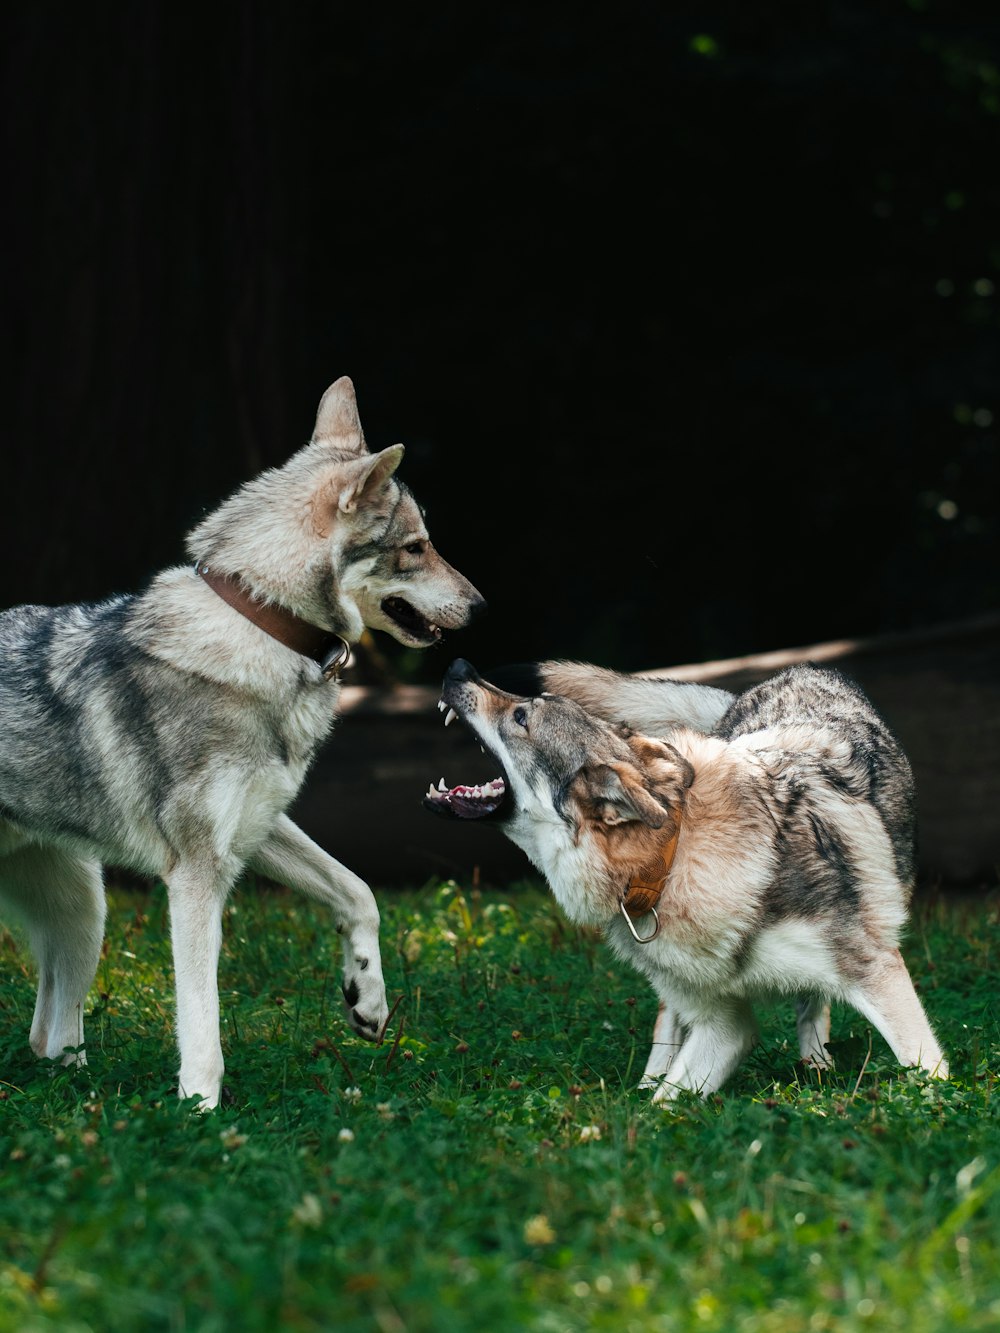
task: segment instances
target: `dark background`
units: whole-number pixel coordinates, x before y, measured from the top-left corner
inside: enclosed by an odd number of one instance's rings
[[[3,414],[0,603],[88,600],[139,587],[158,568],[184,559],[182,533],[240,482],[306,442],[321,392],[342,373],[353,378],[370,447],[407,443],[401,474],[425,504],[434,543],[484,592],[491,612],[479,625],[423,656],[379,640],[395,679],[435,684],[456,652],[479,664],[561,654],[634,670],[912,628],[980,614],[998,606],[1000,462],[1000,11],[995,4],[722,2],[693,4],[352,6],[333,4],[206,6],[24,4],[4,11]]]

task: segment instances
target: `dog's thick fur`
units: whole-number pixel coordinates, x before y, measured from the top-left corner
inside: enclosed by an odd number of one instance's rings
[[[343,942],[345,1003],[353,1030],[378,1040],[388,1017],[379,949],[379,913],[369,886],[307,838],[285,815],[336,715],[340,682],[228,605],[189,565],[162,570],[143,593],[85,605],[16,607],[0,617],[0,898],[26,930],[40,973],[29,1044],[43,1058],[83,1059],[83,1009],[102,948],[105,912],[102,862],[163,879],[168,889],[175,974],[180,1096],[197,1096],[203,1109],[217,1105],[223,1072],[217,978],[224,901],[244,869],[298,889],[331,909]],[[404,446],[368,452],[350,379],[342,376],[322,396],[311,441],[282,465],[246,483],[187,534],[187,554],[221,575],[238,576],[245,591],[355,645],[367,625],[416,648],[437,642],[442,629],[460,629],[485,603],[476,589],[432,548],[418,503],[395,475]]]
[[[796,995],[800,1053],[817,1066],[829,1065],[829,1000],[845,1001],[876,1027],[900,1061],[945,1078],[949,1070],[898,948],[915,880],[914,793],[911,767],[899,743],[865,694],[841,672],[809,664],[793,666],[740,695],[680,682],[627,676],[581,663],[538,663],[529,679],[558,693],[511,693],[483,679],[459,658],[446,674],[439,707],[463,720],[502,772],[489,784],[428,790],[424,804],[444,817],[493,819],[542,873],[562,909],[572,921],[603,928],[613,951],[648,977],[661,1002],[643,1082],[659,1101],[687,1091],[712,1094],[731,1076],[757,1039],[753,1000]],[[633,877],[648,881],[667,840],[677,833],[675,852],[653,917],[632,921],[621,908]]]

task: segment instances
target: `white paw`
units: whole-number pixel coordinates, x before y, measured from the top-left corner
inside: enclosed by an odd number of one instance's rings
[[[178,1099],[183,1100],[195,1096],[200,1097],[195,1110],[202,1112],[214,1109],[218,1106],[220,1098],[223,1072],[221,1067],[217,1073],[213,1072],[192,1073],[182,1069],[178,1081]]]
[[[663,1080],[658,1082],[656,1089],[651,1101],[655,1104],[676,1100],[684,1089],[677,1084]]]
[[[376,1041],[381,1037],[388,1017],[388,1008],[383,980],[380,976],[362,973],[346,977],[342,988],[349,1026],[355,1033],[367,1040]]]

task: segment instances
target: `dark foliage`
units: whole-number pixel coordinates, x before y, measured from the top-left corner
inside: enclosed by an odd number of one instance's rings
[[[371,446],[407,442],[403,476],[427,505],[437,545],[484,591],[492,613],[453,647],[480,664],[558,654],[634,669],[916,626],[991,609],[998,599],[1000,184],[1000,18],[994,6],[930,1],[747,4],[716,0],[706,5],[352,7],[334,4],[207,6],[25,6],[7,17],[4,72],[5,288],[2,603],[87,599],[138,586],[158,567],[183,558],[182,531],[251,472],[278,463],[307,438],[321,391],[340,373],[353,376]],[[437,681],[451,650],[416,658],[384,645],[399,675]]]

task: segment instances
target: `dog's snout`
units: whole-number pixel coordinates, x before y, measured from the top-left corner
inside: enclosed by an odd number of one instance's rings
[[[477,591],[475,596],[470,603],[469,608],[469,620],[470,622],[480,617],[487,611],[488,607],[486,599],[480,594]]]

